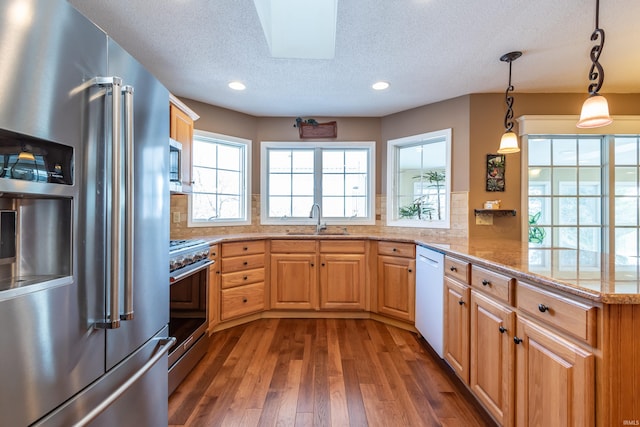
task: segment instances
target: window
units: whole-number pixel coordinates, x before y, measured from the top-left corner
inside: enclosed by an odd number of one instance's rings
[[[448,228],[450,223],[449,217],[451,129],[412,136],[388,141],[387,168],[387,224],[393,226],[443,228]]]
[[[263,224],[312,224],[316,220],[309,218],[311,208],[315,202],[320,205],[322,218],[329,224],[374,224],[374,183],[373,179],[375,142],[326,142],[302,147],[298,144],[274,142],[262,142],[262,161],[261,220]]]
[[[192,167],[193,187],[189,203],[189,226],[200,226],[247,225],[251,223],[250,212],[250,167],[251,141],[233,137],[195,130],[194,135],[192,153]]]

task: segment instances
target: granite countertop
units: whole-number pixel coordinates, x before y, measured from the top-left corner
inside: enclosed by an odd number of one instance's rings
[[[213,244],[221,242],[263,239],[290,239],[294,240],[317,239],[356,239],[387,240],[419,244],[470,262],[476,265],[487,267],[521,280],[566,292],[596,302],[611,304],[640,304],[640,282],[638,276],[638,268],[633,259],[628,260],[618,256],[611,262],[607,254],[562,248],[530,248],[527,242],[508,240],[485,240],[471,241],[463,239],[440,239],[423,236],[409,237],[397,234],[370,233],[362,234],[323,234],[249,233],[198,237]]]

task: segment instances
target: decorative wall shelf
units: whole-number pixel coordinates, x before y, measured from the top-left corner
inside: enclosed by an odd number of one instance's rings
[[[474,209],[474,214],[475,216],[482,215],[505,216],[516,216],[516,210],[514,209]]]
[[[299,134],[300,138],[337,138],[337,121],[333,121],[329,122],[314,124],[300,123],[297,125],[299,130]]]

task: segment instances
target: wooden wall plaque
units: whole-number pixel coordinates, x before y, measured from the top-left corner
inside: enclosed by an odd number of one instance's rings
[[[303,123],[298,123],[299,134],[300,138],[337,138],[337,121],[330,121],[332,122],[319,123],[315,125]]]

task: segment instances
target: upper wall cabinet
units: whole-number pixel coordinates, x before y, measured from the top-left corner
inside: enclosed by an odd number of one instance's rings
[[[170,95],[170,138],[182,144],[181,162],[181,173],[183,189],[192,187],[192,177],[191,168],[192,164],[191,159],[192,146],[194,126],[194,121],[200,117],[175,96]]]

